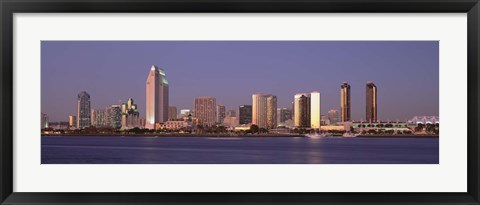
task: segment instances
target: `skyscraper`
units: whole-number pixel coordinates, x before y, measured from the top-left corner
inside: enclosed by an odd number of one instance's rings
[[[127,103],[122,104],[122,108],[121,113],[122,111],[121,128],[124,129],[129,129],[137,127],[140,127],[140,122],[139,113],[137,109],[137,105],[135,103],[134,105],[134,100],[132,98],[128,98]],[[126,107],[124,111],[123,105],[126,105]]]
[[[168,118],[169,120],[173,120],[177,119],[177,107],[173,106],[169,106],[168,114]]]
[[[259,93],[252,95],[252,124],[254,124],[261,128],[265,128],[270,129],[276,128],[277,124],[277,118],[276,114],[277,104],[277,100],[276,96],[268,94],[263,94]]]
[[[239,124],[244,125],[246,125],[252,123],[252,105],[240,105],[239,108]]]
[[[376,85],[373,82],[369,81],[366,84],[366,121],[369,122],[377,122],[377,89]]]
[[[48,115],[44,113],[41,113],[41,129],[44,129],[49,127]]]
[[[165,72],[164,70],[154,65],[152,65],[148,76],[146,82],[146,121],[145,128],[154,129],[156,123],[164,122],[168,120],[169,94],[169,87]]]
[[[351,110],[350,101],[350,85],[345,81],[341,86],[341,121],[344,122],[350,121],[351,119],[350,108]]]
[[[214,97],[206,96],[201,96],[203,97],[199,97],[195,98],[194,106],[195,108],[195,113],[194,111],[195,116],[198,120],[198,124],[201,125],[206,126],[210,126],[215,125],[216,121],[216,100]]]
[[[70,115],[69,118],[69,127],[71,128],[75,128],[77,125],[77,117],[73,115]]]
[[[291,110],[287,108],[277,108],[277,117],[278,123],[283,123],[287,121],[287,120],[291,120],[292,118],[292,110]]]
[[[336,125],[338,121],[338,111],[334,109],[331,109],[328,113],[328,118],[330,125]]]
[[[217,105],[216,108],[216,120],[217,124],[223,124],[224,118],[226,117],[225,112],[225,106],[221,105]]]
[[[77,103],[77,128],[82,129],[86,127],[90,127],[91,123],[91,118],[90,113],[91,115],[90,100],[90,96],[87,92],[83,91],[78,94]]]
[[[299,93],[294,96],[294,126],[297,127],[305,128],[310,127],[311,123],[310,121],[311,119],[310,110],[311,112],[310,103],[310,95],[307,93]]]
[[[107,121],[107,125],[111,127],[116,129],[121,128],[122,124],[122,115],[121,106],[117,105],[112,105],[109,107],[107,107],[105,115]]]
[[[104,109],[92,109],[91,114],[91,125],[95,127],[100,127],[111,126],[107,123],[106,116],[106,110]]]
[[[270,129],[275,129],[277,126],[277,97],[272,95],[267,97],[267,128]]]
[[[313,92],[311,93],[310,94],[310,127],[313,128],[319,129],[321,125],[321,100],[320,93],[318,92]]]

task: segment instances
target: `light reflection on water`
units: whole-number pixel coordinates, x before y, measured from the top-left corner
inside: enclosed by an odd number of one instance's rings
[[[122,137],[110,136],[106,137],[42,137],[42,164],[438,164],[438,138],[430,139],[410,138],[406,139],[394,138],[326,138],[314,139],[298,137],[252,137],[248,138],[228,137],[211,137],[207,138],[199,137]]]

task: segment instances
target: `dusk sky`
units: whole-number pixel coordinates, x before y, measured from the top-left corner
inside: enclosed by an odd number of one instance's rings
[[[42,41],[41,48],[41,111],[49,115],[49,122],[68,121],[68,115],[76,115],[77,94],[81,91],[86,91],[91,95],[91,108],[102,108],[133,98],[139,109],[141,117],[145,117],[145,82],[151,66],[155,64],[165,70],[169,82],[170,104],[178,109],[192,109],[195,96],[215,96],[218,103],[238,112],[238,106],[244,104],[252,105],[252,93],[262,92],[277,95],[278,107],[290,107],[296,93],[316,91],[321,92],[321,113],[325,116],[330,109],[340,109],[340,85],[346,80],[351,86],[351,111],[353,120],[365,120],[365,83],[372,80],[378,88],[378,119],[383,120],[405,120],[417,115],[439,115],[439,43],[435,41],[286,41]]]

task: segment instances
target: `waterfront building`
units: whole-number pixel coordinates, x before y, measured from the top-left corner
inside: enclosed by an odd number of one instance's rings
[[[351,116],[350,109],[351,111],[350,98],[350,85],[345,81],[341,86],[341,120],[342,122],[346,122],[351,120]]]
[[[78,94],[77,101],[77,128],[81,129],[92,126],[91,125],[91,110],[90,103],[91,105],[90,99],[90,95],[85,91],[83,91]]]
[[[291,120],[292,118],[292,110],[291,110],[287,108],[277,108],[277,118],[278,122],[277,124],[285,123],[287,120]]]
[[[225,106],[221,105],[217,105],[216,108],[216,120],[217,124],[223,124],[224,118],[226,117]]]
[[[106,117],[106,109],[92,109],[91,112],[91,125],[95,127],[103,127],[110,126],[110,124],[108,124],[108,121]]]
[[[134,104],[134,100],[132,98],[128,98],[127,103],[123,103],[121,107],[121,129],[131,129],[136,127],[140,127],[140,116],[138,110],[137,111],[138,105]]]
[[[328,111],[328,115],[329,125],[336,125],[338,122],[338,110],[332,109]]]
[[[369,81],[366,84],[366,121],[369,122],[377,122],[377,89],[376,85],[373,82]]]
[[[116,129],[121,128],[122,124],[122,117],[121,106],[117,105],[112,105],[109,107],[107,107],[105,115],[107,126],[109,126]]]
[[[208,96],[201,96],[203,97],[199,97],[195,98],[194,106],[195,108],[195,116],[198,120],[198,125],[208,126],[212,126],[216,124],[216,100],[214,97]]]
[[[310,113],[311,109],[310,108],[310,104],[311,100],[310,99],[310,95],[307,93],[299,93],[294,96],[294,126],[300,128],[306,128],[311,126],[310,121],[311,121],[310,117],[311,117]]]
[[[239,108],[239,124],[244,125],[251,124],[252,122],[252,105],[240,105]]]
[[[173,106],[169,106],[168,115],[168,119],[171,120],[176,120],[177,118],[177,107]]]
[[[182,119],[186,117],[187,117],[192,114],[192,111],[189,109],[181,109],[180,112],[179,117],[177,118]]]
[[[310,93],[310,127],[312,128],[319,129],[321,126],[321,101],[320,92],[317,92],[315,91]]]
[[[146,82],[146,121],[145,128],[154,129],[156,123],[161,123],[167,121],[168,117],[169,97],[169,85],[167,80],[166,75],[164,70],[154,65],[152,65],[148,76]]]
[[[41,113],[41,129],[49,128],[49,124],[48,115],[44,113]]]
[[[277,117],[276,113],[277,107],[277,99],[275,95],[257,93],[252,95],[252,124],[256,125],[260,128],[272,129],[276,128],[277,124]]]
[[[70,115],[69,118],[69,128],[76,128],[77,124],[77,117],[73,115]]]
[[[187,128],[191,127],[191,122],[189,122],[181,120],[169,120],[163,123],[157,123],[156,125],[156,129],[177,130],[181,130],[179,129]]]
[[[330,122],[327,116],[321,115],[321,121],[320,122],[321,126],[330,125]]]
[[[239,119],[235,116],[226,116],[223,121],[223,126],[228,127],[235,127],[239,125],[238,120]]]

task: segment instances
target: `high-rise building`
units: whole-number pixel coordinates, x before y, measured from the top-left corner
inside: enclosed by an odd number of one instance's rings
[[[277,97],[272,95],[268,97],[267,98],[267,128],[270,129],[275,129],[277,126]]]
[[[236,112],[235,110],[230,110],[226,111],[226,112],[225,116],[228,117],[237,117]]]
[[[313,128],[319,129],[321,126],[321,101],[320,92],[311,92],[310,95],[310,127]]]
[[[49,124],[48,115],[44,113],[41,113],[41,129],[44,129],[49,127]]]
[[[307,93],[299,93],[294,96],[294,126],[296,127],[305,128],[310,127],[311,116],[310,113],[311,110],[310,105],[311,100],[310,99],[310,95]]]
[[[146,123],[145,128],[151,129],[155,129],[155,124],[165,122],[168,120],[169,94],[169,87],[165,72],[164,70],[154,65],[152,65],[148,76],[146,82]]]
[[[251,124],[252,122],[252,105],[240,105],[239,108],[239,124],[244,125]]]
[[[106,110],[104,109],[92,109],[91,112],[91,125],[95,127],[101,127],[110,126],[110,124],[108,124],[108,120],[106,118]]]
[[[376,85],[373,82],[369,81],[366,84],[366,121],[369,122],[377,122],[377,89]]]
[[[69,118],[69,127],[72,128],[76,128],[77,124],[77,117],[73,115],[70,115]]]
[[[332,109],[328,111],[328,116],[329,124],[332,125],[336,125],[338,122],[338,111],[334,109]]]
[[[276,96],[268,94],[263,94],[259,93],[252,95],[252,124],[254,124],[261,128],[265,128],[270,129],[276,128],[277,124],[277,117],[276,113],[277,105],[277,100]]]
[[[280,123],[284,123],[288,120],[291,120],[292,118],[292,110],[291,110],[287,108],[277,108],[277,118],[278,124]]]
[[[122,124],[122,117],[121,106],[117,105],[112,105],[109,107],[107,107],[105,116],[106,116],[107,121],[107,125],[108,125],[111,127],[116,129],[121,128]]]
[[[216,123],[216,100],[214,97],[206,96],[202,96],[204,97],[199,97],[195,98],[194,106],[195,108],[195,116],[198,120],[198,125],[209,126],[215,125]]]
[[[225,110],[225,106],[221,105],[217,105],[216,108],[216,118],[217,118],[216,120],[217,124],[223,124],[224,119],[226,115]]]
[[[177,118],[177,107],[173,106],[169,106],[168,115],[168,119],[171,120],[176,120]]]
[[[350,85],[345,81],[341,86],[341,120],[342,122],[346,122],[351,120],[351,116],[350,109],[351,111],[350,100]]]
[[[137,109],[138,107],[135,103],[134,105],[134,100],[130,97],[127,101],[127,103],[123,103],[122,105],[121,116],[122,114],[121,123],[121,128],[124,129],[129,129],[137,127],[141,127],[140,122],[139,113]],[[124,110],[124,106],[125,104],[125,108]]]
[[[91,118],[90,113],[91,115],[90,100],[90,96],[87,92],[83,91],[78,94],[77,103],[77,128],[81,129],[92,126],[91,125]]]

